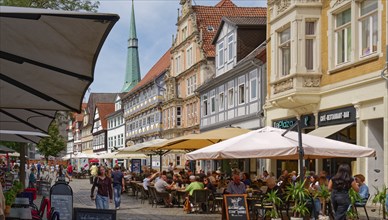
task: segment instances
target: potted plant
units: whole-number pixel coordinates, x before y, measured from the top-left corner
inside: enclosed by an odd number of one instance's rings
[[[355,203],[357,202],[361,202],[362,200],[360,195],[355,191],[354,191],[352,187],[349,191],[349,196],[351,204],[348,210],[347,211],[346,215],[348,219],[356,219],[358,218],[357,213],[355,209]]]
[[[372,203],[376,205],[378,203],[380,203],[379,212],[379,216],[381,213],[382,210],[383,218],[384,219],[386,219],[386,215],[387,209],[386,211],[385,205],[387,201],[386,202],[387,197],[388,189],[385,185],[382,187],[382,191],[380,191],[377,187],[373,187],[376,189],[376,192],[372,201]]]
[[[291,220],[303,220],[303,217],[310,213],[306,205],[308,196],[309,194],[308,189],[305,188],[305,181],[301,182],[302,181],[299,181],[294,184],[290,184],[287,188],[287,191],[286,200],[294,203],[294,206],[292,207],[293,217],[291,217]]]
[[[322,206],[322,218],[319,219],[329,219],[329,216],[326,216],[326,209],[327,203],[330,197],[330,193],[328,189],[325,185],[323,185],[319,188],[321,189],[317,191],[314,198],[318,197],[320,199]]]
[[[21,182],[19,181],[14,181],[13,186],[16,190],[16,191],[20,193],[21,192],[23,192],[23,186]]]
[[[14,202],[16,197],[16,191],[13,191],[15,190],[11,188],[11,189],[4,193],[5,203],[6,207],[5,208],[5,213],[6,215],[10,213],[11,206]]]
[[[271,191],[267,193],[267,197],[264,201],[264,202],[269,203],[271,203],[273,207],[274,208],[270,210],[265,214],[268,216],[273,220],[280,220],[281,218],[281,216],[279,216],[278,208],[283,202],[277,194],[278,190],[274,191]]]

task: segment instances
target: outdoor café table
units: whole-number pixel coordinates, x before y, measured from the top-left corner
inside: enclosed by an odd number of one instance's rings
[[[24,208],[20,208],[12,207],[8,216],[6,216],[6,219],[24,219],[28,220],[32,219],[31,210],[31,208],[30,207]]]
[[[16,197],[14,203],[11,205],[14,207],[28,207],[30,206],[29,199],[29,198],[20,197]]]
[[[181,207],[182,204],[183,206],[184,198],[187,193],[185,190],[186,189],[178,188],[180,189],[174,188],[172,189],[171,190],[171,195],[175,198],[178,203],[178,207]]]

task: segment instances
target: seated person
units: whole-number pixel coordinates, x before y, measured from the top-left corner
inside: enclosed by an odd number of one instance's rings
[[[145,174],[145,178],[143,180],[143,188],[147,191],[148,191],[148,187],[153,180],[155,179],[158,174],[157,172],[153,174],[149,173],[147,173]]]
[[[215,192],[216,194],[216,188],[211,182],[209,178],[210,177],[206,177],[203,179],[204,183],[203,181],[204,185],[204,189],[207,189],[211,191],[213,195]]]
[[[173,183],[174,186],[178,188],[181,188],[183,186],[183,182],[180,175],[178,174],[174,174],[172,179]]]
[[[243,173],[242,176],[242,181],[245,185],[246,186],[250,186],[252,182],[251,181],[249,176],[248,173]]]
[[[172,200],[170,193],[166,190],[170,190],[173,186],[173,184],[170,184],[170,186],[167,182],[167,176],[165,175],[161,175],[160,179],[155,183],[155,188],[157,192],[162,193],[164,194],[163,198],[166,205],[166,206],[171,207],[173,207]]]
[[[192,182],[187,186],[188,187],[184,190],[189,193],[190,196],[192,196],[192,195],[194,191],[194,190],[199,189],[204,189],[204,184],[201,182],[199,182],[199,177],[196,177],[192,175],[192,176],[189,177],[190,182]]]
[[[366,203],[369,195],[369,189],[367,185],[364,183],[365,179],[364,175],[360,174],[358,174],[354,176],[354,178],[359,187],[359,191],[358,193],[360,196],[362,200],[362,202],[358,202],[355,204],[364,205]]]
[[[246,188],[243,182],[240,181],[240,177],[239,174],[233,174],[232,181],[229,182],[227,187],[226,192],[230,194],[245,194],[246,192]]]

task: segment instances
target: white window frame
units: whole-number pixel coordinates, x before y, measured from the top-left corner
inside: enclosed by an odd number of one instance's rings
[[[379,33],[378,27],[379,29],[378,7],[379,3],[378,1],[374,2],[377,4],[377,8],[363,15],[361,14],[362,4],[368,1],[364,1],[360,3],[359,12],[359,16],[358,20],[359,26],[359,55],[360,58],[366,57],[373,54],[377,53],[378,49],[379,39]],[[368,43],[369,53],[364,53],[366,48],[363,48],[363,32],[364,28],[363,28],[362,24],[364,20],[368,21],[369,19],[369,41]],[[374,39],[373,29],[376,25],[377,26],[376,33],[377,37],[376,41],[376,45],[375,45],[373,45],[373,37]],[[374,27],[374,21],[373,17],[376,16],[376,21],[377,23]],[[373,48],[375,46],[375,51]],[[371,51],[370,48],[372,48],[373,49]]]
[[[257,76],[250,79],[249,85],[251,86],[249,86],[250,101],[253,101],[258,99],[258,86],[259,88],[258,82],[258,78]],[[253,91],[253,88],[255,88],[255,91]],[[252,95],[255,93],[255,96]]]
[[[225,62],[225,54],[224,41],[222,41],[217,44],[217,66],[219,69],[223,67]]]
[[[214,114],[216,111],[216,101],[215,96],[211,96],[210,99],[210,110],[211,114]]]
[[[242,105],[246,103],[245,88],[246,90],[245,83],[242,83],[238,85],[238,105]]]
[[[233,61],[234,55],[235,55],[234,44],[235,40],[234,42],[234,33],[233,33],[228,36],[227,37],[227,41],[228,61],[229,62]]]
[[[219,110],[224,110],[225,102],[225,97],[224,92],[220,92],[222,93],[219,93]]]
[[[181,71],[181,56],[179,55],[175,57],[175,72],[177,76]]]
[[[208,100],[207,95],[204,95],[203,98],[203,102],[202,100],[203,106],[203,114],[201,115],[206,116],[210,115],[207,113],[209,113],[208,110]]]
[[[335,48],[334,57],[336,66],[340,65],[345,64],[351,61],[352,40],[350,35],[350,43],[345,40],[348,39],[348,33],[352,34],[352,25],[351,18],[349,22],[348,22],[339,26],[337,26],[337,16],[338,16],[348,10],[350,10],[350,13],[352,13],[352,9],[353,8],[349,7],[344,10],[335,14],[334,17],[334,36],[335,42],[334,40]],[[345,50],[349,47],[350,51],[345,51],[344,56],[344,57],[343,61],[338,61],[339,57],[338,56],[339,52],[338,39],[339,41],[338,36],[341,32],[343,33],[344,45]]]
[[[317,20],[310,19],[306,19],[305,24],[305,29],[307,29],[307,23],[313,23],[314,31],[313,33],[307,33],[307,30],[305,30],[305,67],[307,71],[314,71],[316,70],[317,62],[316,53],[317,55]],[[311,46],[312,51],[310,55],[307,50],[308,50],[307,44],[308,41],[312,41],[312,48]],[[310,59],[312,60],[312,67],[310,68],[309,69],[307,60]]]
[[[234,88],[229,88],[228,91],[228,108],[230,108],[234,107]]]
[[[278,32],[278,39],[279,63],[279,71],[281,74],[281,76],[286,76],[290,74],[291,66],[291,49],[292,51],[291,44],[291,27],[288,27],[282,30],[283,31]],[[289,53],[287,57],[288,57],[288,68],[286,68],[286,64],[287,65],[283,56],[284,56],[284,52],[285,48],[288,48]],[[289,31],[289,38],[283,42],[282,41],[282,35],[287,31]]]
[[[187,60],[186,61],[187,65],[187,69],[191,67],[193,64],[193,48],[191,47],[186,50],[186,53],[187,57],[186,55]]]

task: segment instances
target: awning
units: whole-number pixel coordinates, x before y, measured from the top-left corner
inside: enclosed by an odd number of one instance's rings
[[[310,135],[312,135],[320,137],[328,137],[333,134],[342,130],[354,124],[352,123],[345,123],[347,124],[342,124],[327,126],[320,127],[308,133]]]

